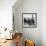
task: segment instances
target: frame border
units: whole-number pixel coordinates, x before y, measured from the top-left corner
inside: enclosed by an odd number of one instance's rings
[[[37,13],[22,13],[22,28],[37,28]],[[36,26],[34,27],[23,27],[23,14],[35,14],[36,16]]]

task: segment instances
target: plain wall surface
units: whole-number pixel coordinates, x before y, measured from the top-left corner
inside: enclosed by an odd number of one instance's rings
[[[41,1],[39,0],[23,0],[22,2],[20,1],[22,0],[19,1],[17,1],[22,3],[15,3],[15,6],[14,4],[13,9],[14,19],[15,31],[17,30],[18,32],[22,32],[23,34],[24,39],[27,39],[25,38],[33,40],[35,42],[36,46],[41,46],[41,23],[40,25],[41,21]],[[22,28],[22,13],[37,13],[37,28]]]
[[[42,46],[46,46],[46,0],[41,0],[41,34]]]
[[[17,0],[0,0],[0,27],[5,27],[11,30],[12,28],[12,7],[16,1]]]

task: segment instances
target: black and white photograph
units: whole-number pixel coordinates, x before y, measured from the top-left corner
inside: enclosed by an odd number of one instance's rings
[[[37,13],[23,13],[22,16],[22,27],[29,27],[33,28],[37,27]]]

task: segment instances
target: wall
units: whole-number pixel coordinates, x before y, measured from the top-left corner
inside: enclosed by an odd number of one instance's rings
[[[22,32],[23,34],[24,39],[27,39],[25,38],[33,40],[35,42],[36,46],[41,46],[41,1],[39,0],[24,0],[20,3],[16,3],[13,7],[14,20],[16,21],[14,21],[15,27],[15,32],[17,29],[18,32]],[[37,28],[22,28],[22,14],[23,12],[28,13],[37,13]],[[18,1],[19,2],[22,0]]]
[[[12,28],[12,8],[13,4],[17,1],[15,0],[0,0],[0,27],[6,27],[10,29]]]
[[[42,0],[41,3],[41,37],[42,39],[41,38],[42,42],[42,46],[46,46],[46,0]]]

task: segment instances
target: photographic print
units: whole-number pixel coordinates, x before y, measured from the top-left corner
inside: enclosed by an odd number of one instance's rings
[[[22,27],[27,27],[36,28],[37,26],[37,13],[22,13]]]

